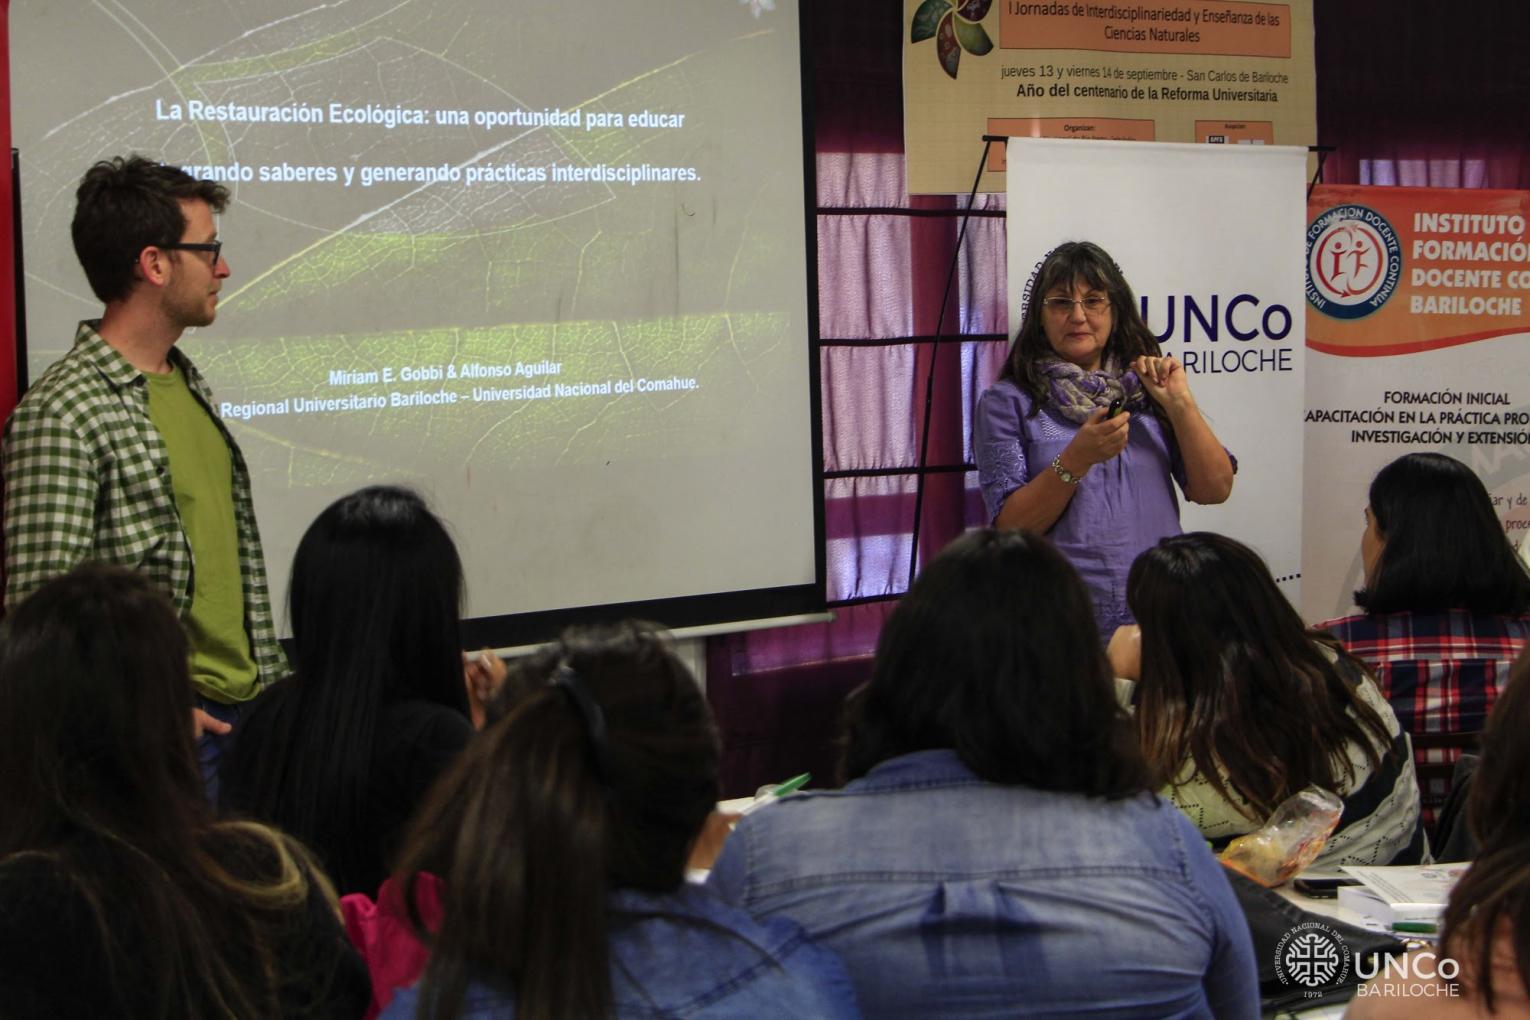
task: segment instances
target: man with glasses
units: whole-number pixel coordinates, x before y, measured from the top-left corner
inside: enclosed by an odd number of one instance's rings
[[[222,283],[229,276],[214,218],[229,201],[226,188],[137,156],[96,163],[81,180],[71,229],[75,249],[93,292],[106,304],[101,318],[80,323],[72,349],[33,385],[7,422],[0,450],[4,479],[5,603],[8,609],[47,580],[83,561],[104,561],[140,569],[160,586],[174,603],[189,634],[198,705],[199,752],[210,795],[216,794],[216,764],[237,708],[287,669],[275,635],[247,468],[236,442],[215,414],[211,392],[191,362],[175,345],[186,328],[212,324]]]

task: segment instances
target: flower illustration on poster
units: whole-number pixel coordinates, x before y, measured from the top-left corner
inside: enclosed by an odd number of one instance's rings
[[[960,58],[963,50],[975,56],[982,56],[993,50],[993,42],[981,24],[991,8],[992,0],[924,0],[914,14],[911,25],[911,42],[915,44],[934,37],[936,57],[944,71],[953,79],[957,77]]]

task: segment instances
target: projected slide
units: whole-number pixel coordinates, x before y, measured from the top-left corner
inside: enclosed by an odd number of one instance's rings
[[[451,524],[467,561],[473,616],[810,585],[815,571],[806,230],[797,5],[713,0],[522,5],[484,0],[289,2],[285,0],[126,0],[98,5],[17,5],[10,9],[15,136],[21,157],[30,372],[34,378],[68,346],[76,321],[99,313],[67,242],[75,183],[93,160],[135,150],[227,184],[234,198],[219,227],[233,275],[224,284],[216,323],[183,338],[250,462],[272,578],[279,593],[300,531],[330,499],[367,483],[401,482],[421,487]]]

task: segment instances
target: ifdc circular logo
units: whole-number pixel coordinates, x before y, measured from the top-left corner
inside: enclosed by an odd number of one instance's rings
[[[1357,319],[1373,314],[1392,296],[1401,277],[1402,261],[1399,240],[1391,224],[1376,211],[1362,205],[1342,205],[1330,209],[1312,223],[1307,230],[1307,297],[1312,306],[1322,313],[1338,319]]]
[[[1326,925],[1319,922],[1305,922],[1287,931],[1275,949],[1275,971],[1282,983],[1312,989],[1343,982],[1349,974],[1351,954],[1342,937]]]

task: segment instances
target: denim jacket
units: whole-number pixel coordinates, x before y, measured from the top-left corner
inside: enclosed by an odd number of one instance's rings
[[[1113,1016],[1166,1018],[1257,1017],[1260,1003],[1249,929],[1220,866],[1188,820],[1165,801],[1147,794],[1116,801],[988,783],[973,775],[951,750],[931,750],[890,759],[841,791],[797,794],[743,819],[728,840],[708,884],[759,918],[790,917],[843,960],[867,1017]]]
[[[799,926],[784,919],[755,921],[702,887],[687,883],[674,893],[660,895],[621,889],[612,894],[611,978],[616,1018],[708,1020],[750,1020],[772,1018],[787,1020],[857,1020],[860,1015],[843,968],[832,954],[810,943]],[[460,1016],[467,1020],[510,1020],[515,1016],[514,997],[484,983],[471,984]],[[416,987],[398,991],[381,1015],[382,1020],[415,1020],[420,999]]]

